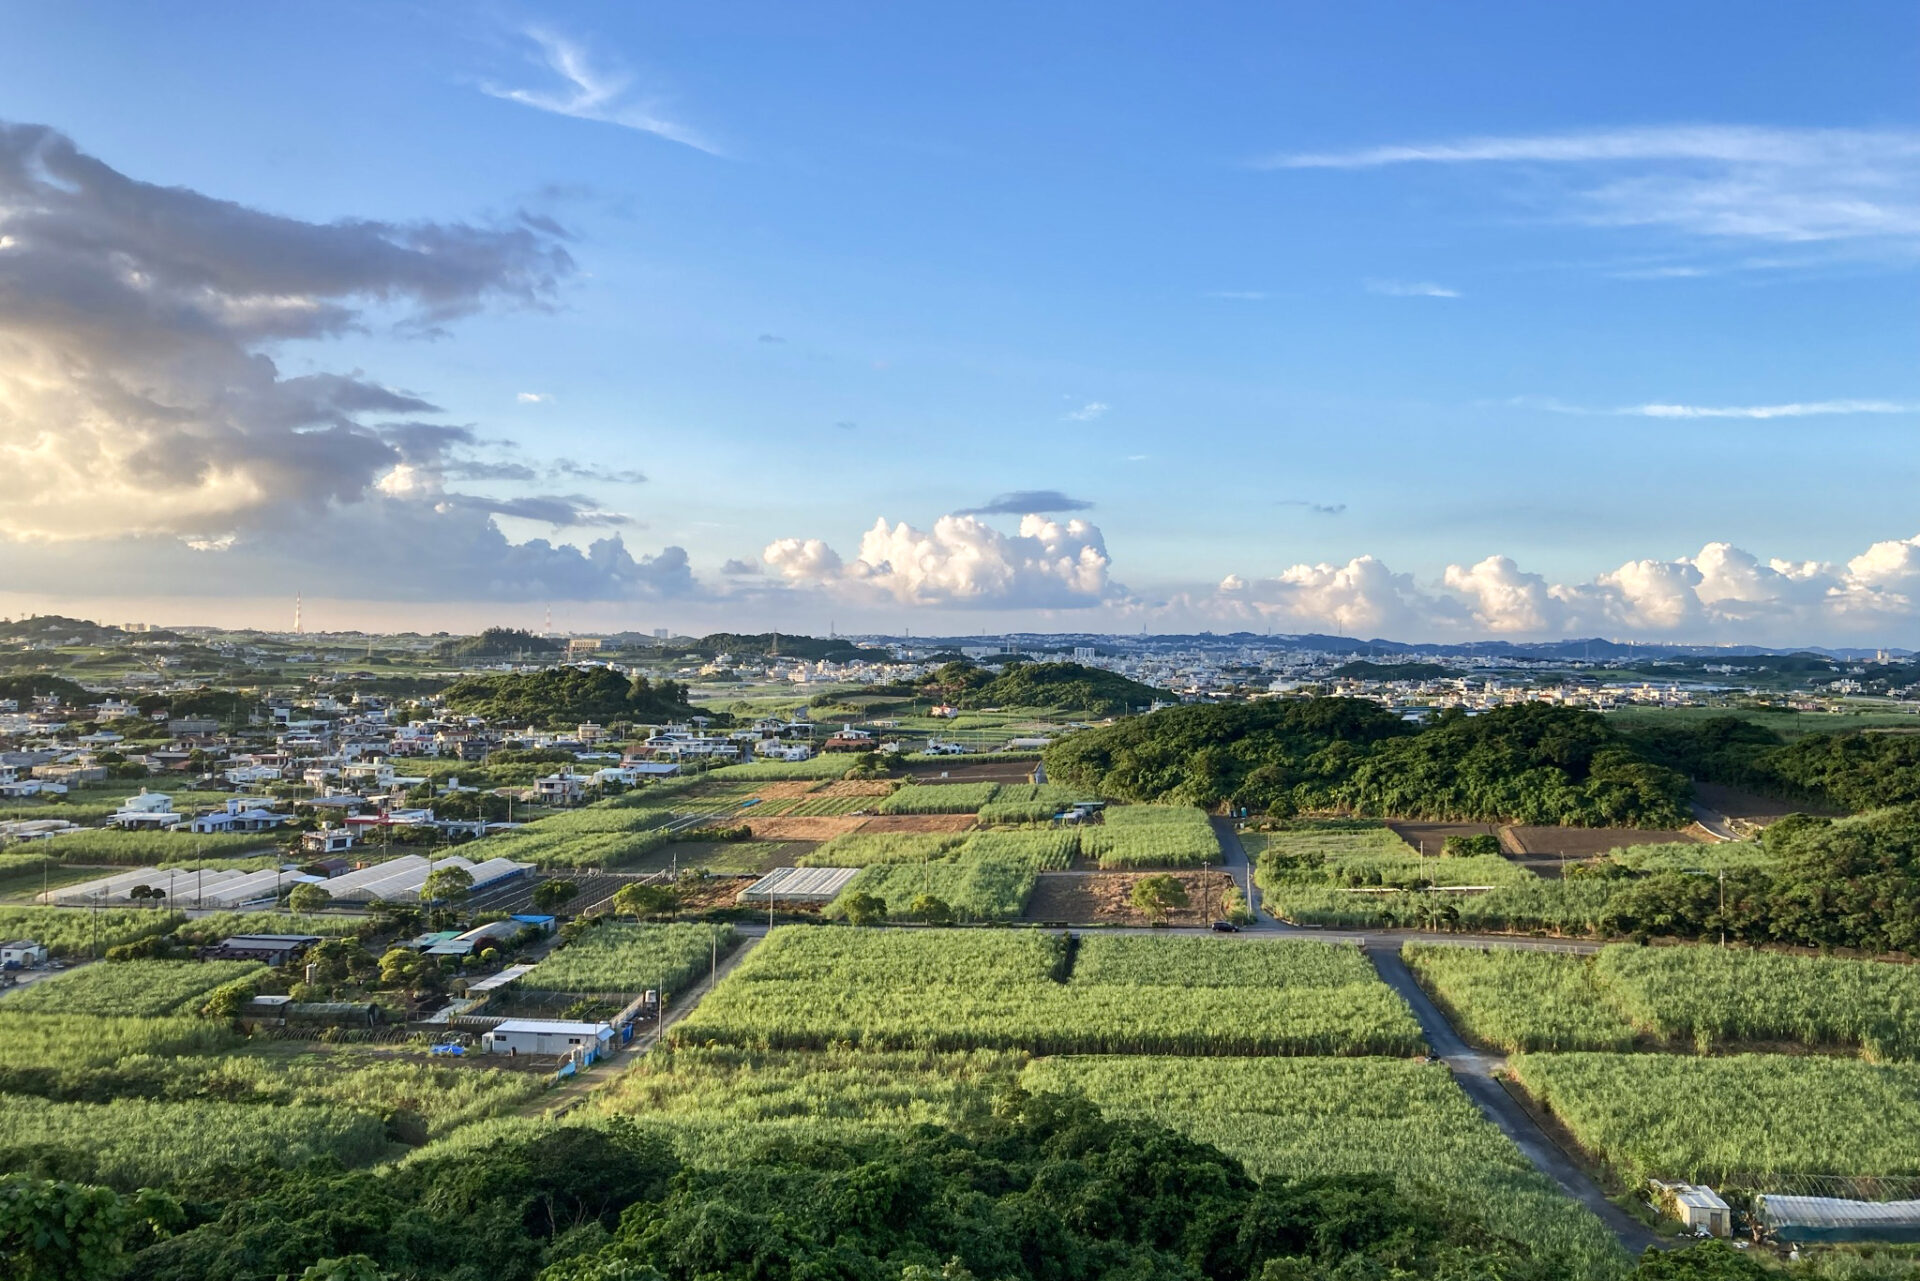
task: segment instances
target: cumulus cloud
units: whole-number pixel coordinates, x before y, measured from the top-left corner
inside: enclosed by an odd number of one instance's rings
[[[488,95],[554,114],[614,125],[650,134],[712,154],[720,154],[717,148],[696,131],[665,116],[662,102],[634,94],[631,73],[599,63],[583,45],[542,28],[530,28],[523,33],[535,49],[535,61],[554,74],[561,83],[550,89],[519,89],[484,83],[481,88]]]
[[[971,514],[943,515],[927,532],[882,518],[863,535],[857,557],[847,562],[821,539],[786,538],[767,545],[762,560],[791,584],[822,589],[853,599],[932,607],[1026,609],[1083,608],[1124,594],[1109,578],[1110,560],[1099,528],[1079,519],[1059,523],[1032,512],[1023,516],[1016,534],[1008,535]]]
[[[983,506],[960,510],[957,515],[1024,515],[1030,513],[1046,514],[1089,510],[1095,505],[1091,502],[1073,498],[1057,490],[1034,490],[1030,491],[1015,491],[998,495]]]
[[[1096,401],[1088,402],[1077,409],[1070,411],[1063,416],[1069,421],[1088,422],[1096,420],[1104,416],[1110,408],[1107,404]]]
[[[1371,279],[1364,282],[1367,292],[1390,297],[1428,297],[1450,299],[1461,297],[1459,291],[1432,282]]]
[[[750,577],[759,576],[762,572],[761,566],[751,561],[736,558],[726,560],[722,567],[722,574],[729,577]]]
[[[1835,640],[1884,641],[1890,627],[1910,628],[1920,621],[1920,534],[1911,539],[1880,541],[1842,565],[1761,557],[1724,541],[1710,542],[1690,557],[1634,559],[1581,582],[1557,583],[1521,567],[1511,556],[1493,555],[1471,565],[1449,564],[1436,582],[1422,583],[1366,555],[1343,564],[1298,564],[1266,579],[1230,574],[1209,593],[1177,597],[1168,608],[1200,617],[1409,638],[1464,638],[1488,634],[1528,639],[1597,634],[1678,641],[1804,644]]]
[[[427,333],[489,305],[542,307],[574,267],[558,236],[522,220],[488,226],[348,220],[322,224],[268,214],[185,189],[156,186],[118,173],[48,127],[0,124],[0,463],[10,482],[0,493],[0,546],[15,581],[56,565],[96,564],[109,582],[121,566],[151,566],[143,592],[206,584],[213,555],[223,590],[317,561],[318,550],[351,544],[329,571],[335,587],[377,594],[416,571],[437,590],[564,596],[571,590],[674,590],[685,574],[684,551],[636,561],[616,537],[587,547],[511,542],[491,523],[497,515],[571,528],[624,524],[628,518],[570,487],[501,497],[456,491],[450,483],[640,478],[566,463],[550,470],[496,457],[472,426],[432,421],[438,408],[425,396],[358,372],[283,375],[273,355],[279,344],[395,325],[402,333]]]

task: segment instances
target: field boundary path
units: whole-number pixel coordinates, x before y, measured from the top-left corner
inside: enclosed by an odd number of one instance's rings
[[[1211,821],[1222,849],[1224,869],[1241,885],[1248,899],[1248,909],[1253,923],[1243,928],[1260,932],[1277,932],[1285,929],[1282,923],[1261,911],[1260,890],[1251,873],[1251,862],[1232,819],[1215,817]]]
[[[1392,943],[1370,940],[1363,947],[1383,981],[1408,1003],[1431,1049],[1447,1064],[1458,1086],[1540,1172],[1554,1182],[1565,1194],[1597,1215],[1633,1258],[1650,1246],[1663,1247],[1669,1244],[1608,1199],[1587,1172],[1557,1145],[1493,1075],[1505,1066],[1505,1057],[1473,1049],[1422,989]]]
[[[634,1040],[620,1051],[574,1077],[558,1090],[538,1098],[527,1113],[551,1120],[560,1119],[586,1099],[593,1091],[628,1070],[640,1056],[650,1051],[673,1025],[688,1015],[744,958],[761,940],[762,934],[742,933],[741,942],[708,978],[700,980],[676,1001],[671,1001],[660,1024],[635,1033]]]

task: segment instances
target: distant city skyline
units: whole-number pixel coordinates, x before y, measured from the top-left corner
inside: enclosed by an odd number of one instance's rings
[[[1920,643],[1920,95],[1920,34],[1907,5],[1428,9],[1416,6],[1190,12],[990,4],[949,12],[765,5],[631,10],[348,4],[170,12],[119,5],[18,6],[0,54],[0,613],[286,629],[298,592],[309,629],[472,630],[493,623],[577,631],[1322,632],[1414,642],[1567,637],[1908,648]]]

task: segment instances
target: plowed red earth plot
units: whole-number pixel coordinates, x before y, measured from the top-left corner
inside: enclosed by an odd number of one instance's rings
[[[1132,907],[1131,896],[1134,884],[1149,873],[1042,873],[1022,918],[1028,921],[1145,926],[1152,920]],[[1166,919],[1170,925],[1196,926],[1220,917],[1223,892],[1235,883],[1225,872],[1170,872],[1188,890],[1189,907],[1171,912]]]

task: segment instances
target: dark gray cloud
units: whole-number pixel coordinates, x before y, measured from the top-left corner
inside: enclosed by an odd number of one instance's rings
[[[1048,514],[1089,510],[1094,506],[1093,502],[1073,498],[1057,490],[1033,490],[1029,491],[1015,491],[998,495],[985,505],[961,510],[955,514],[970,515],[1002,514],[1007,515]]]
[[[1298,508],[1317,515],[1340,515],[1346,511],[1348,505],[1344,503],[1330,504],[1297,499],[1289,499],[1279,501],[1278,506]]]
[[[374,483],[401,464],[437,474],[472,439],[471,430],[417,421],[438,411],[428,399],[356,371],[283,377],[268,351],[283,339],[317,339],[391,324],[426,330],[493,304],[542,307],[574,265],[552,230],[521,218],[497,225],[347,219],[320,224],[258,211],[183,188],[156,186],[124,175],[45,126],[0,124],[0,381],[0,464],[13,482],[0,496],[0,531],[30,536],[97,537],[147,533],[205,535],[320,513],[364,497]],[[404,416],[408,421],[371,424],[371,415]]]
[[[756,562],[740,559],[728,559],[722,566],[722,574],[729,577],[743,577],[758,576],[763,572],[761,566]]]

